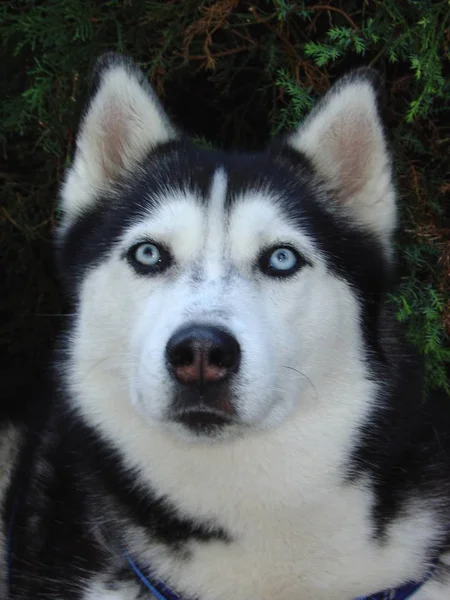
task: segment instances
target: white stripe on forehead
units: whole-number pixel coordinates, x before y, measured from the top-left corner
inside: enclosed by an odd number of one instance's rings
[[[225,249],[226,223],[225,205],[227,190],[227,177],[224,169],[221,167],[216,170],[213,176],[208,206],[205,228],[204,261],[202,267],[205,277],[210,278],[217,277],[222,274],[223,264],[222,260]]]

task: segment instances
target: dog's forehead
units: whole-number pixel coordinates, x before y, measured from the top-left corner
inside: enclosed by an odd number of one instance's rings
[[[155,199],[159,202],[171,196],[167,192],[175,190],[185,194],[189,192],[194,192],[198,202],[228,210],[236,200],[242,200],[248,191],[252,195],[258,191],[271,197],[285,197],[290,190],[294,189],[298,200],[311,195],[311,181],[314,174],[306,169],[299,157],[294,169],[292,163],[287,163],[280,153],[267,151],[259,153],[230,153],[196,148],[187,143],[169,143],[154,151],[143,164],[141,171],[143,177],[141,191],[146,187],[148,192],[147,199]]]
[[[272,243],[292,240],[293,235],[305,244],[311,241],[311,236],[301,224],[298,213],[301,209],[293,207],[293,202],[286,202],[286,190],[276,186],[276,181],[272,181],[267,170],[249,169],[245,178],[242,172],[237,173],[225,163],[221,162],[208,174],[210,184],[206,185],[204,172],[200,183],[195,181],[195,171],[183,180],[175,182],[168,179],[166,185],[156,193],[150,188],[148,195],[147,211],[138,215],[126,233],[125,242],[132,242],[135,237],[148,237],[168,243],[172,248],[186,250],[201,246],[208,254],[225,245],[236,247],[252,252],[262,246]]]
[[[188,199],[193,213],[196,207],[201,206],[204,214],[217,215],[230,214],[234,209],[236,204],[245,205],[247,213],[276,205],[277,210],[272,212],[272,216],[280,217],[293,214],[306,208],[313,198],[312,185],[313,173],[306,171],[300,160],[294,169],[292,163],[286,166],[286,161],[280,160],[280,154],[271,152],[253,153],[230,153],[199,149],[187,144],[180,145],[172,142],[158,151],[152,153],[142,169],[143,179],[135,191],[135,198],[141,197],[138,203],[146,202],[149,214],[157,218],[166,211],[167,216],[177,205],[177,214],[182,216],[182,209],[186,212],[189,208],[186,203],[182,207],[182,201]]]

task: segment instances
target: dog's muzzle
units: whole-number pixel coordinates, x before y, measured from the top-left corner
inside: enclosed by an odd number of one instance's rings
[[[171,418],[194,430],[209,430],[233,423],[235,413],[230,393],[230,380],[239,370],[241,358],[241,348],[235,337],[226,331],[217,327],[202,325],[190,325],[179,330],[171,337],[166,348],[167,367],[176,384],[176,391],[170,414]]]

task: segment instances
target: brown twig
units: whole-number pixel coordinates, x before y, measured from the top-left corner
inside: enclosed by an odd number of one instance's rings
[[[252,6],[249,10],[253,15],[258,24],[262,24],[279,38],[284,45],[286,49],[296,62],[294,69],[295,73],[296,81],[300,83],[300,67],[303,68],[308,85],[317,92],[323,92],[329,86],[319,86],[316,80],[313,78],[312,73],[321,75],[323,80],[323,75],[314,67],[302,58],[295,47],[288,38],[284,32],[275,27],[265,19],[261,18],[256,11],[256,7]]]
[[[23,231],[23,228],[21,228],[9,213],[6,208],[2,206],[3,207],[0,207],[3,213],[6,220],[8,221],[16,228],[20,231]]]
[[[215,53],[209,53],[209,57],[213,59],[238,53],[248,50],[253,46],[247,44],[246,46],[242,46],[235,48]],[[189,55],[187,60],[207,60],[207,56],[203,55]],[[174,53],[174,55],[180,57],[184,57],[184,53]]]
[[[341,14],[351,25],[355,30],[359,30],[359,28],[353,20],[346,12],[339,8],[328,5],[315,5],[311,6],[307,6],[305,10],[310,10],[314,11],[323,10],[334,12]]]

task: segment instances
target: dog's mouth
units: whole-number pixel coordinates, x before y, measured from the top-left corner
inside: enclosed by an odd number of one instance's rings
[[[171,420],[182,425],[194,433],[201,434],[211,434],[219,432],[222,429],[235,423],[235,421],[230,415],[218,410],[201,406],[183,410],[171,412]]]
[[[226,385],[219,384],[200,390],[194,386],[180,386],[173,400],[169,414],[169,420],[183,426],[192,433],[211,435],[216,434],[233,424],[237,424],[238,418],[234,406],[233,400]]]

